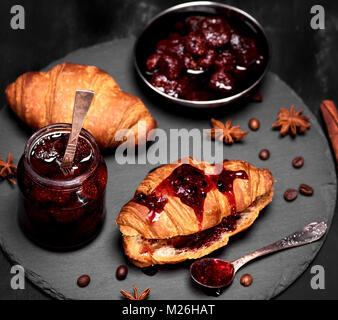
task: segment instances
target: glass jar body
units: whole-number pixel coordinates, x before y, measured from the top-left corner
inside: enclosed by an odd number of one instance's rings
[[[105,207],[105,192],[107,180],[107,168],[104,160],[93,137],[84,130],[80,134],[91,145],[93,160],[89,168],[79,176],[69,179],[65,175],[65,179],[52,180],[41,176],[32,168],[30,158],[32,148],[37,141],[48,134],[59,132],[70,132],[70,125],[58,124],[45,127],[33,135],[28,141],[24,152],[18,164],[17,179],[21,194],[19,213],[19,221],[27,236],[40,245],[52,249],[72,249],[86,244],[98,234],[104,221]]]

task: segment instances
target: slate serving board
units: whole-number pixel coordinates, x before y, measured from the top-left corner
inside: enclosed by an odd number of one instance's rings
[[[276,74],[268,73],[260,90],[264,97],[263,103],[240,103],[223,109],[203,110],[186,109],[168,103],[151,95],[138,81],[132,65],[132,50],[135,38],[124,38],[76,51],[49,65],[46,69],[64,61],[97,66],[109,72],[124,90],[140,97],[156,119],[159,127],[169,132],[170,128],[209,128],[211,116],[223,121],[230,117],[244,130],[248,130],[247,123],[252,116],[261,120],[261,128],[256,132],[250,131],[244,141],[230,146],[224,146],[225,158],[246,160],[258,167],[266,167],[272,171],[276,180],[274,199],[250,229],[230,239],[229,245],[213,253],[212,256],[233,260],[253,250],[275,241],[313,221],[326,221],[330,226],[336,199],[336,178],[334,165],[325,136],[315,118],[297,95]],[[22,234],[17,222],[17,206],[18,186],[13,187],[5,182],[0,183],[0,245],[11,260],[24,266],[28,279],[54,298],[63,299],[121,299],[120,289],[130,290],[133,284],[142,290],[150,286],[152,299],[268,299],[275,296],[290,285],[306,268],[320,249],[323,240],[309,245],[281,252],[264,258],[250,264],[240,270],[233,284],[218,297],[208,296],[193,285],[189,277],[189,263],[163,267],[155,276],[149,277],[128,262],[123,253],[119,231],[113,222],[121,207],[132,197],[137,186],[154,165],[117,165],[113,152],[105,154],[109,175],[106,204],[107,212],[105,224],[99,236],[87,246],[75,251],[63,253],[46,251],[32,243]],[[0,112],[0,156],[4,157],[12,151],[17,162],[31,131],[15,118],[6,105]],[[278,131],[271,130],[271,125],[276,119],[280,107],[288,107],[292,104],[304,109],[304,114],[311,116],[312,128],[301,136],[280,138]],[[314,186],[315,194],[311,197],[299,196],[294,202],[288,203],[283,199],[284,190],[290,187],[297,188],[302,182]],[[121,264],[129,264],[129,274],[125,281],[115,280],[116,267]],[[87,288],[78,288],[75,281],[82,274],[90,274],[92,281]],[[244,288],[239,284],[240,275],[250,273],[255,280],[250,287]],[[293,169],[291,162],[294,157],[300,155],[305,157],[305,166],[299,170]],[[258,159],[258,152],[263,148],[268,148],[272,154],[268,162]]]

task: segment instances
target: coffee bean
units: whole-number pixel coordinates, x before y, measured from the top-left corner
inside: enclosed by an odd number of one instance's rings
[[[125,265],[121,265],[117,268],[116,273],[116,278],[119,280],[123,280],[127,277],[128,271],[128,267]]]
[[[296,199],[298,194],[298,191],[295,189],[287,189],[284,194],[284,199],[288,201],[292,201]]]
[[[300,156],[299,157],[295,157],[292,161],[292,164],[294,168],[301,168],[303,166],[304,162],[304,158]]]
[[[303,195],[308,196],[312,196],[314,191],[313,188],[308,185],[304,184],[301,184],[299,187],[299,192]]]
[[[80,287],[86,287],[90,282],[90,277],[87,275],[84,275],[80,276],[77,280],[77,285]]]
[[[269,150],[265,149],[262,149],[259,154],[259,158],[262,160],[266,160],[269,159],[270,155],[270,154]]]
[[[252,284],[253,280],[252,276],[249,274],[245,274],[241,277],[240,282],[241,284],[246,287],[250,286]]]
[[[249,121],[248,125],[251,130],[253,131],[257,131],[260,127],[260,121],[256,118],[251,118]]]
[[[154,276],[158,271],[158,267],[155,265],[153,266],[146,267],[141,269],[143,273],[147,275],[148,276]]]

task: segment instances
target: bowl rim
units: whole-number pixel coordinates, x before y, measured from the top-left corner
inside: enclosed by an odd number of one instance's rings
[[[146,85],[157,93],[161,95],[161,96],[179,104],[192,107],[201,108],[215,107],[228,104],[235,101],[244,96],[260,83],[266,74],[269,68],[271,59],[271,44],[261,24],[251,15],[243,10],[233,6],[213,1],[192,1],[175,5],[162,11],[153,17],[146,25],[138,37],[136,43],[135,41],[133,56],[134,54],[134,64],[138,74]],[[267,61],[264,70],[254,83],[247,88],[231,96],[220,99],[200,101],[190,100],[174,97],[169,95],[152,85],[146,78],[141,71],[137,62],[136,51],[141,38],[151,25],[160,18],[168,13],[192,6],[210,6],[223,8],[234,11],[244,16],[256,26],[262,34],[267,46]]]

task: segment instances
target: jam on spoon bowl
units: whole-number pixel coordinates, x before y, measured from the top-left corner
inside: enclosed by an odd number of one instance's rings
[[[207,108],[218,107],[229,104],[249,95],[256,89],[263,79],[268,69],[270,61],[270,45],[263,28],[257,20],[244,11],[235,7],[216,2],[206,1],[197,1],[180,4],[169,8],[155,16],[148,24],[137,40],[134,49],[134,62],[136,70],[141,79],[151,91],[171,102],[189,107],[198,108]],[[263,57],[259,67],[254,73],[248,75],[240,75],[241,79],[238,86],[235,81],[235,90],[228,93],[218,92],[209,89],[208,82],[198,84],[198,88],[202,88],[202,92],[195,92],[194,89],[187,89],[188,94],[183,96],[166,92],[165,85],[161,86],[156,86],[152,80],[152,76],[157,74],[147,69],[147,59],[156,51],[157,44],[163,40],[166,41],[166,37],[176,31],[171,28],[175,23],[184,21],[190,17],[200,15],[206,17],[219,17],[228,21],[231,27],[234,26],[236,30],[245,30],[244,34],[248,34],[255,40],[260,57]],[[190,87],[193,81],[191,77],[195,77],[198,81],[204,77],[212,77],[214,69],[208,67],[195,70],[188,67],[178,79],[169,81],[169,82],[176,81],[181,84],[187,76]],[[241,66],[237,65],[238,70],[240,74]],[[223,51],[222,47],[215,49]],[[163,76],[160,71],[159,77]],[[230,44],[228,42],[224,48]]]
[[[311,243],[317,241],[323,237],[327,229],[327,224],[323,222],[318,223],[314,222],[309,224],[302,229],[293,233],[274,243],[257,250],[238,259],[232,262],[229,262],[221,259],[211,258],[203,258],[191,264],[190,271],[190,275],[193,281],[202,287],[208,289],[221,289],[228,286],[232,283],[235,276],[238,270],[247,263],[259,257],[286,249]]]

